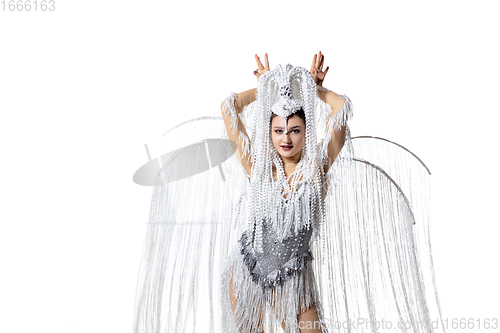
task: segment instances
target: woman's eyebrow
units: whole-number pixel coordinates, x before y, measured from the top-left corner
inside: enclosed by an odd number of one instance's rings
[[[290,129],[300,128],[300,125],[297,125],[295,126],[288,128]],[[283,129],[283,127],[276,126],[274,127],[272,128],[274,129]]]

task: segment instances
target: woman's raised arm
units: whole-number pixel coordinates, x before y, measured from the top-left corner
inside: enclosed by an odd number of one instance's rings
[[[250,150],[250,140],[242,121],[239,116],[239,114],[245,106],[256,100],[256,89],[254,88],[238,94],[233,94],[221,103],[221,109],[228,137],[229,140],[236,143],[236,155],[249,176],[251,173]]]
[[[252,165],[250,161],[250,151],[251,143],[245,128],[239,117],[239,115],[245,106],[255,101],[256,99],[256,88],[237,94],[234,93],[221,103],[221,109],[228,137],[228,139],[236,143],[236,155],[249,176],[251,175],[251,171]],[[265,66],[262,65],[259,57],[255,54],[258,69],[253,72],[257,79],[261,77],[259,76],[270,70],[267,52],[265,55]]]
[[[327,128],[327,133],[331,133],[330,138],[325,138],[325,141],[329,139],[328,148],[327,146],[328,164],[326,170],[328,170],[335,160],[344,144],[345,139],[346,125],[345,121],[341,122],[339,127],[335,128],[335,122],[333,121],[328,123],[328,127],[329,126],[334,128]],[[318,90],[318,95],[321,100],[329,105],[332,110],[332,114],[330,116],[331,119],[335,119],[335,115],[344,107],[345,101],[337,94],[335,92]]]
[[[330,121],[326,132],[331,134],[330,138],[325,138],[325,140],[329,140],[327,149],[328,161],[327,169],[332,165],[339,153],[345,141],[346,123],[347,118],[336,125],[336,122]],[[344,101],[339,95],[331,91],[325,90],[318,88],[318,97],[324,102],[330,106],[332,113],[329,119],[335,119],[334,116],[345,107],[350,107],[350,105],[344,105],[350,101]],[[328,72],[329,66],[323,71],[324,56],[320,51],[318,54],[314,55],[310,70],[311,73],[317,85],[321,87],[326,74]]]

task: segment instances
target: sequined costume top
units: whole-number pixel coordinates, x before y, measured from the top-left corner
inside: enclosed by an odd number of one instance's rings
[[[263,289],[272,288],[277,285],[282,285],[287,279],[301,271],[313,257],[309,249],[309,242],[313,233],[311,218],[315,218],[315,210],[312,205],[310,186],[309,182],[301,182],[289,199],[285,198],[277,181],[274,180],[272,189],[275,209],[269,218],[263,221],[262,244],[261,250],[257,250],[254,246],[255,235],[253,230],[248,230],[243,233],[239,241],[241,254],[254,282],[260,284]]]

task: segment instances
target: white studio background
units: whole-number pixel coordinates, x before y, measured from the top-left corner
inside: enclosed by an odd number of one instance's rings
[[[438,286],[445,319],[462,318],[480,320],[500,318],[499,289],[499,225],[498,204],[500,184],[497,161],[500,77],[498,34],[500,30],[497,1],[324,1],[295,3],[286,1],[67,1],[55,0],[55,11],[0,11],[0,129],[2,157],[1,169],[0,294],[0,332],[131,332],[136,280],[149,210],[151,188],[134,184],[132,174],[148,160],[144,145],[159,139],[164,132],[180,122],[199,116],[220,116],[220,103],[231,91],[238,92],[256,87],[254,54],[269,53],[271,67],[284,62],[309,68],[313,54],[322,50],[330,67],[324,86],[350,97],[356,109],[351,125],[353,135],[377,135],[401,144],[416,153],[432,170],[432,237]],[[478,328],[477,321],[473,329],[448,330],[454,332],[494,331]]]

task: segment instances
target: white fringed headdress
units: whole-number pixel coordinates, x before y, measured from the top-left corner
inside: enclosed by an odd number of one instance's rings
[[[318,155],[315,112],[317,105],[317,87],[312,76],[307,69],[288,64],[284,66],[278,65],[274,70],[264,73],[259,79],[255,104],[253,114],[252,145],[251,154],[252,168],[250,197],[249,228],[253,227],[255,232],[254,246],[259,251],[262,238],[262,221],[270,216],[273,211],[271,193],[268,187],[272,186],[273,174],[273,165],[276,169],[279,185],[283,190],[284,195],[290,196],[299,183],[305,181],[311,182],[313,190],[312,195],[319,213],[323,208],[322,198],[323,188],[323,171],[320,167],[320,159]],[[272,143],[271,130],[271,117],[273,113],[286,120],[301,108],[305,113],[305,140],[300,160],[293,174],[289,176],[290,180],[285,176],[282,160]],[[319,225],[312,225],[313,229],[317,229],[322,221],[314,221]],[[281,232],[281,239],[287,235]],[[287,125],[285,125],[285,133],[287,130]],[[324,214],[316,214],[320,217]]]

